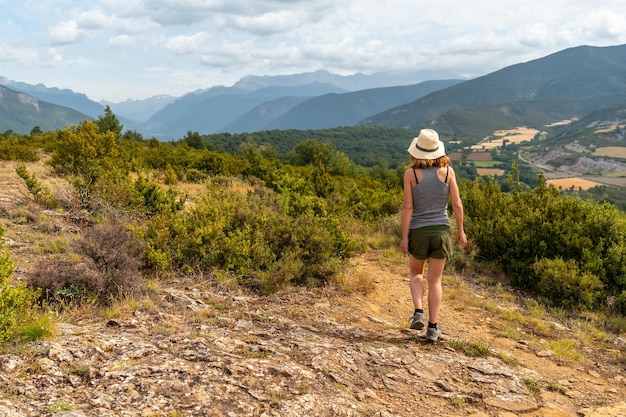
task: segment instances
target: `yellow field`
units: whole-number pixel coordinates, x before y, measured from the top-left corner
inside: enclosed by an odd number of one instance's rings
[[[611,157],[624,158],[626,159],[626,147],[602,147],[596,149],[593,155],[598,156],[607,156]]]
[[[624,128],[626,125],[620,125],[618,126],[609,126],[604,128],[600,128],[595,130],[595,133],[608,133],[614,131],[619,127],[620,129],[624,129]]]
[[[586,190],[603,184],[597,182],[575,177],[570,178],[564,178],[547,180],[548,184],[556,186],[558,189],[562,189],[564,190],[569,189],[573,186],[575,190]]]
[[[551,127],[565,125],[572,123],[574,121],[579,120],[576,118],[570,120],[568,119],[556,122],[546,125],[546,127]]]
[[[501,139],[499,140],[494,140],[486,141],[476,145],[473,145],[469,148],[472,150],[489,150],[503,146],[502,145],[502,141]]]
[[[497,136],[505,138],[511,143],[519,143],[532,140],[538,132],[540,131],[536,129],[532,129],[525,127],[518,127],[518,128],[507,130],[502,130],[494,132],[494,136]]]
[[[504,139],[506,139],[508,143],[517,144],[531,140],[541,131],[525,127],[518,127],[518,128],[507,130],[502,130],[496,131],[492,134],[497,138],[488,140],[476,145],[471,146],[471,150],[488,150],[500,147],[502,147]]]
[[[505,171],[503,169],[491,168],[477,168],[477,173],[481,176],[485,176],[490,175],[495,177],[496,176],[500,176],[504,175]]]

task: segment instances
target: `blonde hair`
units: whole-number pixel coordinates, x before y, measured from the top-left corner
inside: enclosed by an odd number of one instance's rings
[[[418,159],[412,156],[411,157],[411,161],[407,167],[407,169],[417,168],[422,169],[434,167],[440,168],[450,166],[451,162],[447,154],[435,159]]]

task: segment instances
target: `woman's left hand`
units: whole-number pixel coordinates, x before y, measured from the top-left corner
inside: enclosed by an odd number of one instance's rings
[[[465,247],[467,243],[467,237],[464,231],[458,233],[458,242],[461,247]]]

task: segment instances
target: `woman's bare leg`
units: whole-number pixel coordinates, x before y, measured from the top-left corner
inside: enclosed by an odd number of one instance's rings
[[[440,308],[442,300],[442,276],[446,261],[446,259],[429,258],[428,263],[428,271],[427,275],[428,287],[428,321],[431,323],[437,323]]]
[[[415,309],[423,309],[424,281],[424,274],[425,260],[421,260],[417,259],[412,256],[409,256],[410,276],[410,282],[409,282],[411,293],[412,298]]]

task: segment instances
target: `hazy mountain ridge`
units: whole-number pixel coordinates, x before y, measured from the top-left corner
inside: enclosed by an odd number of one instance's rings
[[[30,95],[0,85],[0,131],[13,131],[17,133],[28,134],[33,128],[37,126],[42,130],[55,130],[64,128],[65,126],[77,124],[90,117],[73,109],[52,104],[38,99]]]
[[[346,75],[333,74],[325,70],[320,70],[312,72],[288,75],[268,76],[256,76],[252,75],[244,77],[233,85],[233,89],[249,90],[249,91],[270,86],[280,86],[308,84],[314,82],[333,84],[348,91],[356,91],[377,88],[416,84],[426,80],[441,79],[455,79],[462,78],[455,74],[439,71],[423,70],[404,72],[397,72],[379,73],[368,75],[361,73]]]
[[[107,101],[101,101],[101,104],[108,105],[116,115],[141,123],[146,121],[155,114],[169,104],[177,100],[178,97],[167,95],[159,95],[144,99],[129,99],[123,102],[116,103]]]
[[[157,95],[147,99],[135,100],[131,99],[118,103],[106,101],[97,102],[90,100],[83,94],[39,84],[35,86],[10,80],[0,76],[0,83],[19,84],[24,92],[36,92],[39,99],[58,105],[67,106],[95,118],[104,113],[104,106],[108,105],[124,124],[125,128],[136,130],[147,136],[154,136],[164,139],[177,139],[192,129],[201,133],[226,132],[233,133],[265,129],[276,119],[306,99],[314,98],[329,93],[347,93],[389,87],[400,89],[399,85],[407,85],[433,77],[443,75],[455,78],[451,74],[428,71],[418,71],[403,73],[356,74],[347,76],[334,74],[324,70],[314,72],[273,76],[246,76],[232,86],[215,86],[194,91],[179,97]],[[337,125],[348,125],[385,108],[380,105],[366,112],[359,108],[346,109],[355,114],[348,120],[340,119],[336,121]],[[320,121],[306,124],[310,126],[336,126],[326,122],[323,116]],[[300,128],[305,127],[283,120],[276,125],[286,124]],[[408,100],[392,101],[389,106],[398,105]]]
[[[391,87],[382,87],[341,94],[328,94],[312,98],[296,106],[279,117],[267,126],[270,129],[324,129],[342,126],[351,126],[368,116],[400,104],[405,103],[432,92],[462,82],[462,80],[442,80],[440,81],[428,81],[412,85]]]
[[[287,96],[273,100],[267,101],[257,106],[222,128],[221,131],[232,133],[254,132],[266,129],[269,124],[304,101],[310,100],[308,97],[301,97]]]
[[[196,131],[202,134],[215,133],[219,132],[221,127],[227,125],[257,106],[265,102],[287,96],[299,96],[306,97],[333,92],[342,92],[345,91],[331,84],[310,83],[298,86],[271,86],[255,90],[249,93],[242,93],[233,88],[232,92],[215,95],[210,91],[199,94],[188,94],[168,105],[145,122],[141,127],[141,132],[162,139],[176,139],[182,137],[189,131]]]
[[[96,102],[91,100],[84,94],[75,92],[68,89],[61,89],[54,87],[47,87],[43,84],[33,85],[8,79],[4,77],[0,76],[0,84],[15,91],[25,93],[41,101],[60,106],[66,107],[87,115],[93,119],[104,112],[104,106]]]

